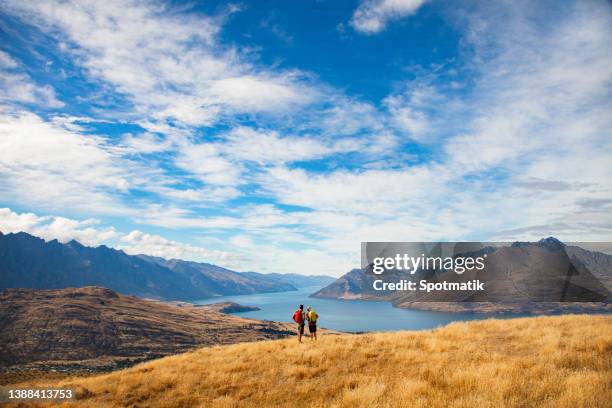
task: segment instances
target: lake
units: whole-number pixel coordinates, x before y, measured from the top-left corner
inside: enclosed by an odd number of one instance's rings
[[[319,326],[331,329],[354,332],[363,331],[382,331],[415,330],[429,329],[445,325],[454,321],[464,321],[489,318],[493,316],[484,314],[435,312],[395,308],[388,302],[352,300],[318,299],[307,297],[321,287],[304,287],[296,291],[217,297],[194,302],[198,304],[206,304],[230,301],[238,303],[242,305],[259,307],[261,310],[241,313],[238,315],[262,320],[283,321],[292,321],[292,316],[299,304],[310,305],[319,313]],[[496,318],[504,317],[495,314]]]

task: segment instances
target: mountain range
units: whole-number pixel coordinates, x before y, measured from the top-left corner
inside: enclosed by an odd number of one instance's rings
[[[122,251],[105,246],[91,247],[85,246],[74,240],[67,243],[62,243],[56,240],[47,241],[24,232],[4,234],[0,233],[0,290],[11,288],[57,289],[70,287],[99,286],[106,287],[124,294],[167,300],[192,300],[220,296],[297,290],[298,283],[306,287],[309,282],[323,280],[324,284],[334,280],[330,277],[303,277],[299,275],[265,274],[252,272],[244,273],[233,271],[216,265],[174,259],[168,260],[162,258],[143,255],[129,255]]]
[[[395,307],[446,311],[519,312],[541,313],[564,310],[580,312],[587,311],[609,311],[610,293],[612,289],[612,256],[600,252],[590,251],[575,245],[567,245],[552,237],[535,242],[517,242],[503,247],[484,247],[481,251],[488,255],[487,269],[473,277],[487,281],[486,292],[455,292],[389,291],[379,292],[372,290],[373,281],[382,277],[361,269],[354,269],[339,278],[334,282],[311,295],[316,298],[379,300],[391,301]],[[415,280],[426,278],[432,281],[451,280],[459,276],[452,272],[448,273],[438,272],[432,276],[431,271],[418,270]],[[397,282],[408,277],[400,271],[390,270],[384,276],[386,282]]]
[[[256,272],[245,272],[242,274],[256,278],[263,278],[291,284],[297,288],[301,288],[317,286],[321,287],[332,283],[337,279],[333,277],[324,275],[308,275],[308,276],[297,274],[291,274],[293,273],[286,274],[274,273],[264,274]]]

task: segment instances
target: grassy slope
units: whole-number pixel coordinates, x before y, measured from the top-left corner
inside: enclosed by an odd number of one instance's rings
[[[171,304],[122,295],[106,288],[94,287],[84,287],[53,290],[39,290],[17,289],[0,292],[0,365],[37,363],[45,367],[49,360],[65,366],[75,363],[91,366],[114,366],[113,361],[164,356],[184,352],[198,347],[286,337],[296,329],[293,324],[267,322],[216,312],[220,305],[204,306],[200,307],[182,303]]]
[[[387,333],[322,337],[319,343],[298,345],[295,339],[281,340],[207,348],[142,364],[126,370],[96,377],[67,379],[50,384],[77,388],[81,399],[79,406],[149,406],[153,407],[196,406],[228,407],[235,406],[306,406],[310,407],[337,406],[372,406],[497,407],[502,406],[605,407],[612,399],[612,316],[563,316],[457,323],[433,331]]]

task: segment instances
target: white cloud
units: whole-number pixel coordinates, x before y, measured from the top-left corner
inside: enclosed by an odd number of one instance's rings
[[[248,256],[249,259],[253,259],[258,271],[266,273],[291,272],[305,275],[322,274],[334,276],[339,276],[344,273],[347,265],[356,265],[359,261],[358,257],[350,256],[346,256],[346,253],[338,253],[330,251],[329,248],[317,249],[282,249],[274,245],[269,245],[259,242],[250,242],[247,238],[235,240],[233,244]]]
[[[381,115],[374,105],[368,103],[350,99],[345,97],[337,97],[332,100],[331,106],[322,112],[316,112],[315,120],[323,133],[332,136],[361,134],[362,137],[367,137],[368,134],[374,134],[384,131],[384,120],[381,119]]]
[[[0,51],[0,68],[5,69],[12,69],[17,68],[19,64],[9,55],[5,52],[4,51]]]
[[[290,74],[279,76],[274,76],[269,73],[264,76],[245,75],[220,79],[214,82],[210,90],[212,97],[221,100],[225,100],[224,103],[240,111],[250,112],[284,110],[293,104],[305,104],[312,100],[316,93],[306,87],[298,87],[299,75]]]
[[[398,96],[391,96],[386,98],[385,102],[395,126],[402,130],[407,131],[410,137],[418,140],[423,134],[429,130],[429,121],[425,113],[412,107]]]
[[[50,108],[58,108],[65,105],[57,99],[54,89],[47,85],[42,86],[35,84],[33,80],[25,73],[20,68],[20,64],[5,52],[0,51],[0,102],[11,103],[15,102],[33,104]]]
[[[430,167],[422,166],[392,170],[368,170],[355,172],[343,171],[336,171],[326,174],[312,174],[301,169],[290,169],[283,167],[277,167],[270,170],[266,180],[262,180],[263,185],[268,189],[283,203],[302,206],[319,210],[331,208],[340,209],[346,213],[379,215],[383,217],[399,213],[403,207],[413,206],[421,200],[433,199],[444,195],[446,191],[444,187],[450,176],[441,166]]]
[[[232,130],[225,138],[223,149],[226,155],[240,161],[250,161],[263,164],[272,163],[283,163],[317,159],[341,151],[351,150],[351,146],[342,146],[338,143],[328,144],[319,138],[290,136],[281,137],[276,131],[265,131],[244,127],[240,127]]]
[[[609,96],[612,88],[612,52],[605,39],[611,35],[612,10],[606,5],[595,3],[581,5],[559,22],[526,22],[529,8],[522,4],[516,4],[498,20],[489,15],[474,14],[468,22],[474,29],[471,33],[472,43],[478,54],[487,55],[494,43],[497,55],[483,67],[479,67],[483,72],[476,84],[474,106],[480,114],[473,119],[470,132],[454,139],[445,147],[451,163],[474,172],[502,164],[508,165],[541,157],[552,158],[551,153],[557,155],[585,147],[593,148],[595,156],[605,153],[606,129],[611,121],[605,112],[611,105]],[[505,35],[491,35],[497,31]],[[489,21],[483,28],[482,21]],[[491,20],[497,22],[493,27]]]
[[[100,244],[114,238],[118,235],[114,228],[110,227],[106,228],[95,228],[90,225],[97,224],[97,220],[90,220],[78,221],[62,217],[54,217],[52,222],[43,226],[32,232],[36,235],[40,236],[48,240],[52,238],[57,239],[61,242],[67,242],[73,239],[85,245],[92,246]]]
[[[124,134],[121,142],[121,146],[127,148],[130,153],[139,154],[159,153],[167,150],[172,147],[172,143],[168,140],[148,132],[147,132],[136,135],[132,134]]]
[[[385,135],[367,138],[348,137],[327,139],[322,137],[298,136],[282,136],[277,131],[242,127],[237,127],[221,136],[221,141],[197,143],[186,142],[178,144],[175,164],[180,168],[192,174],[205,183],[215,186],[235,186],[252,181],[260,177],[266,166],[320,159],[340,153],[357,152],[374,153],[389,149],[393,141]],[[254,171],[251,165],[256,166]]]
[[[143,254],[160,257],[167,259],[177,259],[198,261],[219,262],[223,265],[230,267],[240,261],[240,256],[228,252],[211,250],[201,247],[177,242],[169,240],[157,235],[148,234],[137,230],[133,230],[128,234],[121,237],[119,248],[132,255]]]
[[[32,213],[17,213],[12,211],[8,208],[0,208],[0,231],[5,234],[9,233],[26,232],[44,239],[48,241],[55,239],[64,243],[74,239],[85,245],[91,246],[95,246],[105,242],[118,236],[118,234],[113,227],[101,228],[94,227],[98,222],[92,219],[81,221],[55,216],[38,216]]]
[[[405,68],[415,78],[396,84],[394,92],[382,99],[382,105],[385,109],[387,114],[387,126],[393,129],[404,139],[409,139],[420,144],[442,144],[447,137],[456,135],[457,129],[461,129],[463,125],[469,124],[468,120],[475,114],[470,105],[470,93],[462,95],[457,92],[453,81],[448,80],[457,74],[452,74],[457,62],[450,63],[431,66],[427,68],[417,65]]]
[[[240,176],[242,171],[241,164],[233,162],[223,156],[219,145],[212,143],[201,143],[199,144],[187,144],[179,147],[179,151],[175,163],[178,167],[187,171],[195,175],[204,182],[211,185],[222,185],[231,186],[239,184],[241,181]]]
[[[89,71],[91,77],[109,83],[120,93],[129,97],[136,106],[136,116],[146,115],[162,123],[168,120],[191,126],[213,124],[223,115],[235,113],[284,112],[311,101],[318,93],[299,72],[273,72],[249,64],[237,49],[220,44],[218,34],[224,19],[195,13],[187,14],[153,2],[111,0],[102,2],[91,0],[77,3],[48,1],[9,1],[5,9],[51,34],[64,43],[64,49]]]
[[[133,217],[133,221],[140,224],[165,227],[172,229],[192,229],[201,227],[202,219],[189,210],[184,208],[177,207],[173,205],[156,204],[149,204],[140,209]]]
[[[43,220],[34,213],[25,213],[19,214],[12,211],[8,208],[0,208],[0,229],[3,233],[29,232]]]
[[[84,136],[55,124],[43,121],[39,116],[26,111],[3,108],[0,112],[0,168],[0,190],[6,199],[10,199],[51,208],[59,208],[88,209],[95,212],[101,210],[105,212],[126,210],[112,194],[126,192],[131,184],[126,175],[127,167],[106,143],[104,139],[93,135]]]
[[[241,255],[224,251],[210,250],[199,246],[172,241],[157,235],[149,234],[136,230],[126,234],[116,231],[114,227],[98,227],[99,221],[94,219],[78,220],[57,216],[39,216],[33,213],[17,213],[8,208],[0,208],[0,230],[3,234],[25,232],[42,238],[48,241],[55,239],[63,243],[75,240],[86,246],[96,246],[104,244],[121,249],[130,254],[143,254],[161,257],[168,259],[179,259],[196,261],[217,262],[227,267],[240,266],[244,260]]]
[[[390,21],[399,19],[406,16],[416,13],[419,8],[425,3],[425,0],[362,0],[358,8],[355,10],[350,23],[355,30],[368,34],[373,34],[382,31]]]
[[[182,189],[163,187],[156,189],[150,189],[158,194],[185,202],[196,202],[200,203],[223,202],[240,196],[241,194],[239,190],[233,187],[220,186],[208,186],[200,188],[188,188]]]

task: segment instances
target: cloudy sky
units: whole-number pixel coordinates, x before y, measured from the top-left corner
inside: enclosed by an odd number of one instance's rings
[[[88,245],[106,244],[133,253],[206,261],[239,270],[341,274],[359,264],[359,241],[489,240],[538,239],[549,234],[568,241],[612,241],[612,5],[606,1],[458,1],[416,0],[201,2],[0,0],[0,232],[26,231],[46,239],[77,240]]]

